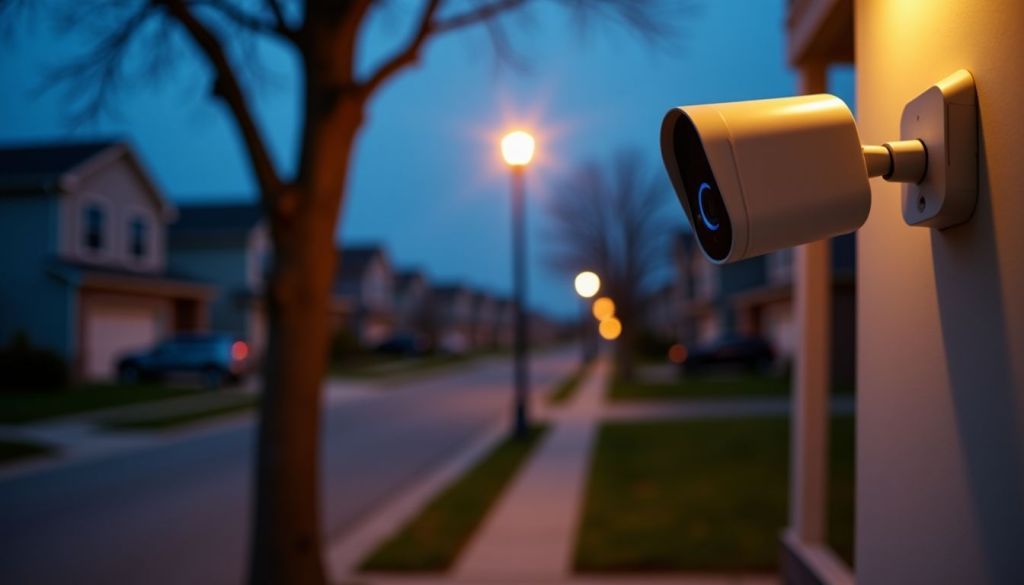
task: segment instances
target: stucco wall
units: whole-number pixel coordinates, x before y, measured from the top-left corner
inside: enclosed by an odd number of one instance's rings
[[[903,103],[959,67],[971,70],[976,78],[981,116],[980,200],[971,223],[942,232],[905,226],[899,211],[899,187],[874,179],[872,211],[858,238],[858,360],[857,581],[865,584],[962,583],[1020,583],[1024,577],[1024,233],[1024,29],[1024,3],[1019,0],[879,0],[857,2],[855,18],[859,121],[863,141],[876,143],[896,138]]]

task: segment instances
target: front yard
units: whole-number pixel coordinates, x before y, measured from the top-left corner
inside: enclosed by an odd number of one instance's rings
[[[727,420],[618,423],[603,425],[596,445],[575,558],[576,569],[584,572],[777,571],[778,538],[786,522],[788,444],[788,420],[784,418]],[[853,526],[853,420],[848,416],[833,419],[830,450],[832,463],[829,499],[829,542],[848,562],[851,558]]]
[[[0,424],[19,424],[43,419],[132,404],[157,401],[196,393],[196,390],[168,387],[155,384],[122,385],[118,384],[82,384],[66,390],[43,392],[0,392]]]

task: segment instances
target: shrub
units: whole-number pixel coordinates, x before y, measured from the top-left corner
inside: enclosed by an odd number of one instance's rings
[[[0,390],[15,391],[52,391],[66,388],[69,378],[68,366],[62,357],[53,351],[31,346],[27,336],[22,332],[18,332],[8,346],[0,349]]]

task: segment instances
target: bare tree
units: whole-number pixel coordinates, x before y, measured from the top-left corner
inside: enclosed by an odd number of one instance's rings
[[[622,332],[616,344],[617,375],[630,380],[633,375],[637,337],[641,327],[643,294],[669,255],[666,237],[669,225],[662,213],[672,196],[662,172],[653,172],[640,154],[630,151],[621,151],[606,164],[592,162],[581,165],[557,185],[548,208],[555,232],[551,261],[554,267],[570,275],[582,270],[592,270],[601,277],[602,293],[614,300],[617,317],[622,324]]]
[[[58,72],[84,115],[97,112],[111,92],[135,76],[159,77],[167,67],[181,61],[183,44],[195,48],[213,74],[212,95],[224,103],[243,140],[270,229],[275,254],[266,293],[269,335],[259,427],[254,530],[250,553],[250,581],[262,583],[324,583],[321,555],[318,478],[319,406],[328,345],[328,304],[335,262],[336,222],[343,202],[353,148],[370,100],[391,78],[418,63],[428,42],[447,33],[476,26],[485,27],[499,55],[507,55],[512,46],[503,15],[531,4],[531,0],[419,0],[408,37],[367,75],[357,72],[358,39],[373,10],[391,3],[381,0],[85,0],[78,1],[0,0],[0,16],[9,17],[15,3],[72,31],[88,33],[94,40],[91,48]],[[296,52],[302,65],[299,86],[305,105],[298,122],[301,137],[295,176],[283,176],[269,152],[268,141],[253,112],[245,74],[253,55],[245,50],[253,38],[269,38]],[[550,0],[574,7],[580,16],[607,16],[648,37],[666,31],[653,0]]]

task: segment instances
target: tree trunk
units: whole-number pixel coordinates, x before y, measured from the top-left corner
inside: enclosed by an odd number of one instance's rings
[[[322,557],[321,504],[319,466],[321,385],[326,370],[330,335],[329,311],[336,260],[335,233],[352,147],[362,121],[361,104],[353,101],[308,122],[299,183],[288,191],[269,212],[275,255],[266,294],[270,336],[264,369],[264,389],[261,403],[256,478],[254,533],[250,553],[250,582],[256,584],[320,585],[326,581]]]

